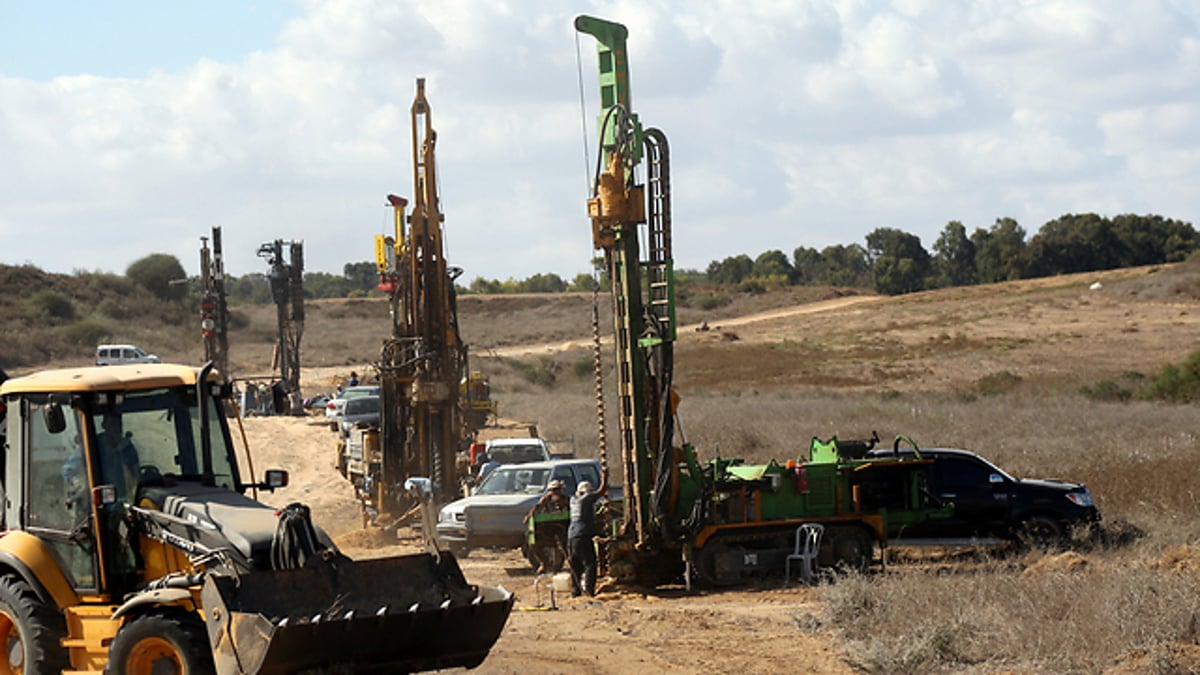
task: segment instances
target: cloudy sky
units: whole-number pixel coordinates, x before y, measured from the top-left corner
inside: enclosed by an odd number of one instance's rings
[[[587,272],[592,251],[585,204],[594,152],[597,78],[594,40],[574,34],[572,18],[582,12],[627,24],[634,108],[646,125],[664,129],[672,145],[676,266],[700,269],[727,255],[861,242],[869,231],[885,225],[917,234],[929,250],[948,220],[961,220],[970,231],[1012,216],[1030,233],[1062,213],[1155,213],[1197,224],[1200,196],[1200,4],[1190,0],[1059,0],[756,0],[569,2],[558,0],[342,0],[72,1],[6,0],[0,4],[0,264],[33,264],[50,271],[101,270],[122,273],[131,261],[156,251],[172,254],[196,274],[200,236],[222,226],[228,272],[266,271],[255,250],[273,239],[304,240],[308,269],[339,273],[345,262],[373,259],[373,236],[391,227],[386,194],[412,195],[409,112],[417,77],[425,77],[435,128],[449,258],[470,279]]]

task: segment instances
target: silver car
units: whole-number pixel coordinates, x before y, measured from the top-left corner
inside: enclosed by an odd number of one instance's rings
[[[339,432],[341,418],[344,412],[347,400],[364,396],[379,396],[381,387],[377,386],[358,386],[350,387],[344,390],[326,404],[326,417],[331,429]]]
[[[472,548],[525,548],[526,542],[524,518],[544,493],[550,480],[562,480],[567,494],[573,494],[579,482],[586,480],[596,487],[600,484],[600,463],[591,459],[571,459],[507,465],[503,465],[493,470],[471,495],[445,505],[439,514],[437,532],[439,542],[459,557],[464,557]]]

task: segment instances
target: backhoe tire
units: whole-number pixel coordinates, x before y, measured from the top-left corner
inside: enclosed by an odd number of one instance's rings
[[[0,655],[0,671],[22,675],[56,675],[70,666],[68,651],[61,646],[61,639],[66,635],[65,620],[57,609],[41,600],[24,580],[13,576],[0,577],[0,638],[3,642],[3,651]]]
[[[215,669],[204,624],[194,615],[178,609],[170,609],[146,614],[131,620],[118,631],[110,646],[109,659],[105,672],[114,675],[214,675]]]

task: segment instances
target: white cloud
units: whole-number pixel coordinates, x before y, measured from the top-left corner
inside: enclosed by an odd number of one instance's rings
[[[929,246],[948,220],[985,228],[998,217],[1015,216],[1030,233],[1064,211],[1149,212],[1196,221],[1192,184],[1200,164],[1200,12],[1189,2],[1054,1],[945,3],[928,0],[822,0],[700,3],[599,0],[578,6],[628,25],[633,104],[646,125],[662,127],[671,138],[679,265],[696,268],[728,255],[859,241],[879,225],[907,229]],[[78,74],[38,83],[0,74],[0,263],[32,262],[52,270],[123,268],[148,252],[170,252],[194,270],[199,237],[223,225],[230,272],[260,271],[257,244],[277,238],[305,240],[309,268],[330,271],[372,255],[372,235],[389,226],[383,195],[411,192],[409,112],[416,77],[425,77],[433,111],[451,261],[470,279],[586,271],[591,253],[584,201],[591,161],[583,157],[582,125],[595,152],[595,47],[591,37],[574,35],[571,10],[551,1],[477,3],[464,0],[304,0],[302,15],[283,24],[274,39],[236,63],[203,58],[186,68],[129,80]],[[579,76],[589,108],[580,121]]]

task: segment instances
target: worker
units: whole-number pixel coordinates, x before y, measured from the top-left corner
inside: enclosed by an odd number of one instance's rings
[[[478,477],[478,481],[482,482],[490,473],[501,465],[500,462],[491,459],[485,450],[478,455],[479,464]]]
[[[357,374],[355,371],[351,371],[349,376],[348,385],[352,387],[359,385],[359,379]]]
[[[607,470],[605,470],[599,488],[594,491],[589,481],[580,482],[575,494],[570,501],[570,524],[568,530],[568,552],[572,573],[572,597],[577,597],[583,594],[594,596],[597,560],[593,538],[596,534],[595,515],[595,505],[598,499],[607,494]]]
[[[536,514],[546,512],[560,512],[570,509],[570,499],[565,493],[563,480],[554,479],[549,482],[547,490],[523,519],[526,526]],[[544,523],[540,536],[549,538],[549,546],[554,549],[566,551],[566,533],[560,522]],[[541,574],[545,571],[549,562],[539,552],[544,547],[533,547],[532,552],[539,562],[537,573]]]
[[[123,423],[119,413],[106,413],[103,418],[103,431],[101,436],[102,460],[102,479],[115,487],[119,499],[123,498],[130,503],[134,501],[138,483],[139,461],[138,453],[131,440],[131,435],[123,433]]]

